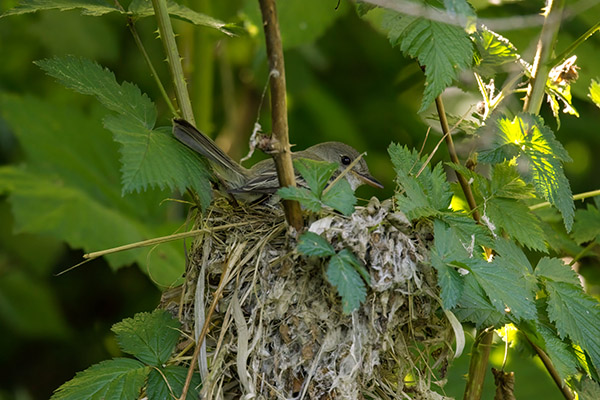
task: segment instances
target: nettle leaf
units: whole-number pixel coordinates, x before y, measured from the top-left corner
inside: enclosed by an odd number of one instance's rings
[[[561,282],[568,283],[575,286],[581,286],[581,284],[577,274],[571,267],[565,264],[561,259],[544,257],[539,261],[535,271],[535,276],[544,280],[550,280],[554,282]]]
[[[464,287],[464,281],[456,267],[450,264],[454,260],[465,257],[466,252],[449,227],[441,221],[436,219],[434,222],[434,234],[435,242],[434,246],[431,250],[431,260],[432,264],[437,271],[438,283],[441,289],[441,296],[444,308],[449,310],[455,306],[462,295]]]
[[[312,192],[318,196],[320,196],[332,175],[333,173],[338,167],[338,163],[331,163],[303,158],[293,160],[294,167],[301,175],[305,180]]]
[[[357,200],[351,187],[348,181],[344,179],[341,179],[323,193],[322,198],[322,202],[326,205],[340,212],[345,215],[353,214]]]
[[[502,324],[506,321],[506,314],[497,310],[497,309],[490,301],[483,289],[472,274],[468,274],[464,276],[464,289],[458,302],[458,306],[452,309],[457,318],[462,321],[469,321],[475,323],[477,327],[486,326],[498,326]]]
[[[533,185],[527,184],[521,177],[516,167],[516,165],[509,162],[502,162],[504,163],[494,164],[491,173],[491,194],[494,196],[513,199],[527,199],[535,197]]]
[[[475,71],[486,77],[491,77],[495,75],[499,72],[502,65],[516,61],[520,57],[516,49],[509,40],[481,25],[476,32],[471,37],[474,42],[477,53],[475,60]]]
[[[501,228],[517,241],[530,249],[543,252],[547,252],[545,241],[545,234],[541,226],[537,217],[530,211],[528,206],[518,200],[502,198],[493,198],[485,203],[485,213],[497,227]]]
[[[350,314],[355,310],[366,300],[366,289],[364,281],[355,267],[348,259],[347,254],[348,250],[344,249],[338,254],[332,256],[328,264],[326,275],[328,280],[337,290],[342,299],[342,309],[345,314]]]
[[[198,195],[202,206],[206,207],[210,204],[212,191],[210,183],[210,174],[204,160],[197,153],[185,146],[181,146],[171,133],[171,127],[163,127],[155,129],[149,129],[142,127],[132,120],[124,116],[114,115],[109,115],[104,118],[104,126],[113,133],[115,141],[122,145],[120,149],[121,156],[122,194],[138,191],[145,190],[149,187],[167,188],[184,193],[187,187],[194,189]]]
[[[493,247],[493,240],[490,235],[490,231],[485,227],[477,223],[472,218],[465,214],[461,214],[456,212],[449,212],[438,215],[438,218],[447,223],[452,231],[452,233],[461,244],[466,251],[471,254],[479,249],[479,246]]]
[[[326,239],[315,233],[310,231],[302,234],[298,242],[297,248],[298,252],[304,255],[308,256],[312,256],[325,257],[334,255],[335,251],[332,245],[328,243]]]
[[[538,323],[536,326],[537,330],[544,341],[546,351],[559,375],[563,380],[577,373],[578,362],[573,350],[569,344],[559,338],[555,331],[544,324]]]
[[[473,56],[473,45],[466,32],[459,26],[447,24],[422,17],[404,15],[392,10],[385,10],[381,28],[388,32],[388,37],[392,46],[399,46],[401,51],[406,55],[417,59],[420,65],[425,68],[426,85],[423,98],[419,112],[424,111],[443,90],[451,85],[457,77],[459,72],[470,67]]]
[[[425,158],[420,160],[416,150],[410,150],[405,146],[391,144],[388,149],[396,172],[396,181],[401,190],[396,195],[396,201],[400,209],[406,214],[409,219],[415,219],[439,214],[439,211],[447,211],[452,197],[452,192],[440,163],[432,171],[429,167],[425,167],[419,176],[415,177],[425,162]]]
[[[154,368],[149,372],[146,391],[149,400],[160,400],[178,398],[181,396],[187,375],[188,368],[180,365],[169,365],[165,367]],[[192,381],[187,396],[191,399],[196,399],[200,397],[199,390],[201,383],[200,375],[196,373],[192,375]]]
[[[309,210],[313,212],[317,212],[321,210],[322,204],[320,200],[314,193],[309,190],[305,188],[293,187],[283,187],[277,190],[277,195],[283,199],[292,200],[298,201],[302,206]]]
[[[585,293],[580,285],[561,281],[546,279],[544,285],[547,293],[548,315],[550,320],[554,322],[559,336],[564,340],[567,336],[588,355],[594,368],[598,370],[600,366],[600,332],[600,304],[597,300]]]
[[[350,264],[362,277],[369,286],[370,284],[370,276],[364,265],[359,261],[351,251],[347,249],[342,249],[337,255],[346,263]]]
[[[58,388],[50,399],[55,400],[74,400],[87,399],[92,400],[115,399],[137,399],[140,393],[151,367],[146,366],[137,360],[124,358],[115,358],[115,359],[104,361],[92,366],[85,370],[77,373],[75,377]]]
[[[178,330],[180,325],[179,321],[175,319],[166,310],[156,310],[151,313],[138,313],[132,318],[128,318],[118,323],[114,324],[111,330],[116,334],[118,343],[122,351],[133,355],[140,360],[148,365],[157,366],[166,362],[171,355],[179,338],[180,334]]]
[[[594,240],[600,241],[600,212],[597,208],[590,204],[587,205],[587,210],[578,209],[575,213],[575,220],[573,228],[572,236],[575,241],[580,244]]]
[[[518,157],[517,161],[525,166],[529,172],[528,177],[531,181],[537,193],[556,207],[562,214],[565,226],[569,232],[573,224],[574,206],[570,185],[563,171],[562,162],[571,162],[570,157],[562,145],[556,140],[552,131],[543,124],[543,120],[538,116],[525,113],[521,113],[512,120],[501,116],[497,121],[498,133],[494,138],[494,142],[491,149],[480,151],[479,160],[483,162],[496,163],[514,159]]]
[[[0,18],[12,15],[17,15],[46,10],[56,10],[65,11],[75,9],[81,9],[82,15],[99,16],[112,12],[119,12],[119,9],[114,5],[112,5],[103,0],[21,0],[17,6],[8,10],[0,16]]]
[[[600,84],[597,80],[592,79],[590,83],[589,92],[588,96],[596,106],[600,108]]]
[[[147,95],[142,93],[136,85],[126,82],[119,84],[111,71],[88,59],[72,56],[64,56],[51,59],[41,60],[34,62],[49,75],[55,78],[66,87],[82,94],[95,96],[105,107],[111,110],[134,120],[142,127],[152,129],[156,121],[157,112],[154,104]]]

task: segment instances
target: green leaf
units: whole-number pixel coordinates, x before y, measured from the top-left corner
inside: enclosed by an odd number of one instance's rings
[[[497,120],[498,133],[494,138],[494,142],[491,149],[480,151],[479,160],[483,162],[496,163],[520,157],[520,163],[524,165],[529,172],[529,177],[537,193],[556,207],[561,212],[567,231],[571,229],[573,223],[574,207],[570,186],[562,168],[562,162],[570,162],[571,160],[568,154],[561,144],[556,140],[552,131],[543,124],[543,120],[538,116],[525,113],[521,113],[512,120],[502,117]]]
[[[544,257],[539,261],[535,271],[535,276],[542,279],[554,282],[561,282],[570,284],[576,286],[580,286],[581,284],[578,276],[574,270],[560,259]]]
[[[333,186],[326,191],[322,196],[322,201],[325,205],[329,206],[345,215],[349,215],[353,213],[357,200],[349,183],[346,179],[341,179]]]
[[[529,199],[534,197],[534,189],[532,185],[525,183],[519,174],[515,165],[508,162],[498,163],[493,165],[491,176],[491,195],[494,196],[512,199]]]
[[[203,207],[210,205],[212,189],[210,183],[210,174],[206,165],[199,155],[187,147],[180,144],[173,136],[169,127],[160,128],[152,130],[138,125],[135,121],[123,116],[108,115],[104,120],[104,126],[112,132],[116,141],[122,145],[120,149],[121,156],[122,188],[123,195],[135,191],[147,190],[148,187],[175,190],[183,194],[188,187],[195,190]]]
[[[138,313],[132,318],[127,318],[120,322],[113,325],[112,330],[116,335],[119,345],[123,352],[131,354],[146,364],[153,366],[157,366],[165,363],[171,355],[180,336],[179,328],[180,324],[178,320],[174,318],[166,310],[156,310],[151,313]]]
[[[344,314],[349,314],[359,308],[360,304],[364,302],[366,298],[366,292],[365,283],[353,265],[343,256],[337,254],[332,256],[328,264],[326,275],[329,282],[337,288],[338,293],[342,299],[342,306]]]
[[[580,244],[594,240],[600,241],[600,212],[597,208],[588,203],[587,210],[578,209],[575,213],[575,220],[573,228],[572,236],[575,241]]]
[[[485,227],[475,222],[475,220],[467,215],[455,212],[447,212],[438,215],[438,218],[445,222],[450,226],[452,233],[465,249],[470,249],[471,253],[477,250],[479,246],[493,247],[493,241],[490,235],[490,231]]]
[[[326,239],[315,233],[310,231],[302,234],[298,242],[297,248],[298,252],[304,255],[308,256],[312,256],[325,257],[334,255],[335,251],[332,245],[328,243]]]
[[[465,256],[465,252],[460,243],[447,225],[441,221],[436,219],[434,222],[434,236],[435,242],[434,246],[431,250],[431,260],[432,264],[437,271],[438,283],[441,289],[441,296],[443,303],[443,307],[448,310],[454,307],[462,295],[464,287],[464,281],[454,266],[450,266],[450,262]]]
[[[151,368],[144,365],[140,362],[136,360],[124,358],[116,358],[111,360],[101,362],[83,371],[77,373],[75,377],[58,388],[50,399],[55,400],[80,400],[137,399],[140,395],[145,380]]]
[[[538,323],[536,327],[538,332],[545,342],[545,350],[562,380],[577,373],[578,363],[573,351],[569,344],[559,338],[554,330],[545,325]]]
[[[422,17],[404,15],[387,9],[383,18],[382,28],[388,32],[388,37],[392,46],[399,46],[401,51],[407,56],[418,59],[420,65],[425,68],[426,85],[423,98],[419,112],[424,111],[443,90],[450,86],[457,77],[460,71],[470,67],[473,56],[473,44],[464,30],[459,26],[447,24]]]
[[[596,371],[600,368],[600,335],[600,305],[597,300],[585,293],[580,285],[560,281],[546,280],[544,285],[548,295],[547,301],[549,318],[555,323],[558,334],[562,339],[569,337],[575,344],[580,346],[589,356]]]
[[[600,84],[597,80],[592,79],[590,83],[589,92],[588,96],[596,106],[600,108]]]
[[[148,396],[148,400],[161,400],[175,398],[180,398],[189,368],[179,365],[169,365],[165,367],[158,367],[158,370],[153,368],[149,373],[146,392]],[[199,398],[199,388],[201,384],[199,374],[196,373],[192,375],[191,384],[187,395],[189,399],[195,399]]]
[[[303,158],[293,160],[294,167],[300,174],[304,178],[310,189],[315,195],[320,197],[323,190],[329,181],[333,173],[338,167],[338,163],[331,163]]]
[[[183,5],[177,3],[171,0],[167,0],[167,12],[172,16],[199,26],[203,26],[216,29],[230,36],[231,36],[242,31],[240,28],[209,16],[195,11]],[[145,0],[133,0],[129,6],[129,10],[137,19],[154,15],[154,9],[151,1]]]
[[[109,70],[88,59],[71,56],[64,56],[51,59],[41,60],[34,62],[49,75],[54,77],[63,85],[79,93],[94,96],[108,109],[134,120],[142,127],[152,129],[156,121],[157,112],[153,103],[147,95],[142,93],[137,86],[128,82],[118,84],[113,73]]]
[[[409,219],[415,219],[439,214],[439,212],[448,210],[452,194],[441,165],[439,164],[431,171],[430,167],[425,167],[419,176],[415,177],[424,164],[425,158],[420,160],[417,152],[396,144],[391,144],[388,149],[396,172],[396,181],[401,190],[396,196],[396,201],[399,208],[406,214]]]
[[[314,193],[309,190],[304,188],[294,187],[285,187],[278,189],[277,193],[281,198],[289,200],[295,200],[299,202],[304,207],[309,210],[313,212],[317,212],[321,210],[322,204],[320,200]]]
[[[469,321],[475,323],[477,327],[486,326],[498,326],[506,320],[505,313],[498,311],[496,307],[492,304],[484,291],[472,274],[468,274],[464,276],[464,289],[456,307],[453,311],[457,318],[462,321]]]
[[[530,211],[528,206],[518,200],[501,198],[493,198],[486,202],[485,215],[496,225],[504,230],[513,238],[523,245],[533,250],[546,252],[545,238],[545,234],[540,225],[539,221],[534,214]]]
[[[119,9],[114,5],[112,5],[103,0],[21,0],[18,6],[8,10],[0,16],[0,18],[12,15],[17,15],[45,10],[56,10],[65,11],[75,9],[81,9],[83,15],[100,16],[112,12],[119,12]]]
[[[477,31],[472,36],[477,52],[475,71],[486,77],[492,77],[501,71],[500,67],[505,64],[515,62],[519,57],[517,50],[510,41],[497,33],[489,30],[484,26],[480,26]]]
[[[346,263],[351,265],[362,277],[369,286],[370,284],[370,276],[364,265],[359,261],[351,251],[347,249],[342,249],[337,255]]]
[[[0,112],[4,120],[12,127],[27,160],[27,167],[0,167],[0,192],[7,192],[15,220],[16,232],[42,233],[66,242],[74,249],[82,248],[86,253],[114,247],[172,233],[177,227],[166,224],[168,207],[158,205],[170,194],[154,191],[122,197],[119,176],[118,146],[112,139],[110,133],[100,126],[98,109],[92,107],[92,116],[84,116],[78,108],[70,104],[63,105],[46,103],[34,98],[0,95]],[[145,273],[149,274],[158,285],[170,286],[180,280],[186,264],[178,242],[163,244],[153,249],[145,248],[112,254],[105,257],[111,267],[116,268],[137,262]]]

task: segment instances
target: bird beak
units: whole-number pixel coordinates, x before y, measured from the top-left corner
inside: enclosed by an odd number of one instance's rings
[[[356,173],[356,176],[364,183],[370,186],[375,187],[381,189],[385,188],[382,184],[369,174],[364,174]]]

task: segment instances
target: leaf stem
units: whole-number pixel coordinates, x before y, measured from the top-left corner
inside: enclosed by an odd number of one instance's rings
[[[584,199],[597,196],[600,196],[600,189],[595,190],[587,192],[580,193],[575,195],[573,195],[573,200],[575,201]],[[543,202],[530,206],[529,208],[530,210],[534,210],[547,207],[551,205],[551,203],[549,202]]]
[[[544,21],[538,42],[532,70],[532,76],[528,88],[528,92],[524,102],[523,111],[538,115],[544,98],[546,84],[551,67],[548,61],[555,45],[564,6],[565,0],[547,0],[546,5],[546,10],[544,14]]]
[[[135,27],[134,19],[129,15],[127,18],[127,25],[131,33],[138,48],[142,54],[146,63],[150,70],[151,74],[154,79],[157,86],[165,102],[173,115],[174,116],[178,116],[177,111],[174,106],[166,91],[166,90],[159,77],[145,48]]]
[[[552,68],[564,62],[576,49],[580,45],[592,35],[596,32],[600,30],[600,21],[595,24],[569,46],[559,55],[557,56],[549,62],[550,67]]]
[[[463,399],[466,400],[476,400],[481,398],[482,394],[484,381],[493,337],[493,330],[478,330],[476,337],[480,339],[475,341],[472,347],[467,384]]]
[[[286,83],[283,51],[276,8],[275,0],[259,0],[266,42],[267,55],[269,60],[269,73],[271,93],[271,105],[273,145],[275,152],[273,156],[279,180],[280,187],[296,186],[289,141],[286,96]],[[303,221],[300,206],[297,201],[284,200],[283,204],[287,222],[297,230],[301,230],[303,226]]]
[[[166,4],[166,0],[152,0],[154,10],[161,39],[164,47],[174,84],[177,101],[183,118],[195,126],[195,121],[189,96],[187,91],[186,84],[180,57]]]

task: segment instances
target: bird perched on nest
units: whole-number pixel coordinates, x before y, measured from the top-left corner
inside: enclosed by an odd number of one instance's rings
[[[271,158],[258,162],[248,169],[239,164],[217,147],[216,143],[184,119],[173,119],[173,133],[176,138],[190,148],[207,158],[216,175],[223,184],[226,190],[238,199],[251,200],[274,194],[280,186],[277,175],[274,160]],[[339,167],[332,177],[341,174],[360,154],[351,146],[338,142],[325,142],[310,147],[305,150],[292,153],[292,159],[302,158],[333,163],[338,163]],[[354,190],[362,184],[367,184],[379,188],[384,186],[370,174],[366,161],[361,158],[344,177]],[[305,182],[296,170],[296,179],[299,186],[306,186]]]

